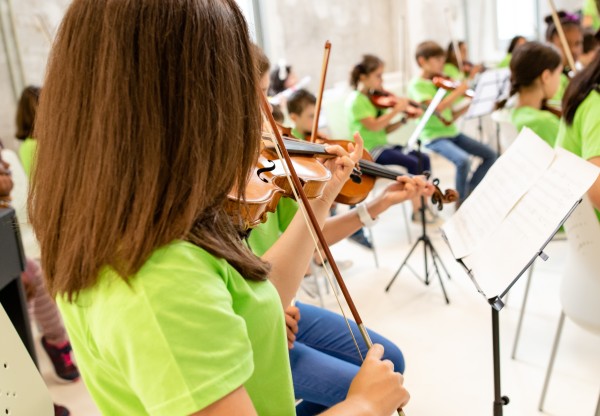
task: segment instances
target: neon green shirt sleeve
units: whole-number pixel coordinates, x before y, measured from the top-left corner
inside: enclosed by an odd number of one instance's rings
[[[19,157],[22,165],[27,176],[31,178],[32,169],[34,162],[35,154],[37,146],[37,141],[32,138],[27,138],[21,145],[19,149]]]

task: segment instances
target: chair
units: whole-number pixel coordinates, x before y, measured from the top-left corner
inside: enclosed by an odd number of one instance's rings
[[[542,411],[561,335],[564,322],[566,315],[579,326],[588,331],[600,335],[600,303],[598,299],[600,295],[600,250],[600,225],[588,197],[584,197],[582,202],[565,224],[569,251],[565,273],[562,279],[560,290],[562,309],[542,392],[539,408]],[[600,395],[595,415],[600,416]]]
[[[41,376],[2,306],[0,304],[0,332],[2,336],[2,342],[0,342],[0,412],[3,416],[34,415],[38,416],[54,415],[53,402]]]
[[[491,119],[497,124],[497,141],[498,139],[497,148],[498,154],[500,154],[502,149],[508,148],[514,141],[518,135],[518,130],[513,124],[511,120],[510,111],[506,109],[503,109],[494,111],[491,115]]]

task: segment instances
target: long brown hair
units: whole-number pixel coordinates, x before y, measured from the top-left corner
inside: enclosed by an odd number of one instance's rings
[[[32,137],[40,93],[40,88],[36,86],[30,85],[25,88],[22,92],[17,107],[16,122],[17,130],[15,135],[17,139],[22,140]]]
[[[31,219],[41,246],[43,265],[51,294],[67,294],[70,301],[81,290],[94,285],[102,268],[110,265],[125,279],[136,273],[155,249],[176,239],[187,239],[233,265],[245,278],[263,280],[269,267],[257,258],[241,243],[235,223],[225,212],[224,207],[228,192],[235,187],[243,194],[248,173],[258,153],[261,121],[258,99],[258,77],[246,23],[234,0],[141,0],[137,1],[75,0],[66,13],[51,54],[46,81],[41,97],[35,133],[39,141],[37,162],[29,203]]]

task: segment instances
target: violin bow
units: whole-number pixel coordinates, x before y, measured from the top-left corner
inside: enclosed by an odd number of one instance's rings
[[[464,67],[463,58],[459,48],[457,39],[454,36],[452,28],[452,22],[451,11],[449,7],[445,8],[446,21],[450,38],[451,40],[453,50],[454,50],[458,66],[461,73],[464,74]]]
[[[323,94],[328,66],[331,47],[331,43],[328,39],[325,43],[322,67],[319,90],[315,109],[315,115],[313,123],[310,139],[309,141],[314,143],[316,141],[318,129],[321,106],[322,102]]]
[[[553,0],[548,0],[548,4],[550,8],[553,21],[556,27],[559,38],[569,65],[571,70],[575,73],[577,72],[574,59],[568,44],[564,31],[562,24],[559,17]]]
[[[323,251],[350,311],[365,343],[369,349],[374,345],[367,331],[360,315],[343,279],[314,213],[304,192],[302,185],[293,165],[275,121],[272,115],[266,96],[261,91],[261,106],[274,135],[276,145],[275,148],[280,157],[286,162],[283,165],[288,173],[288,178],[293,186],[292,189],[297,200],[301,201],[300,208],[307,221],[308,230],[315,243],[317,250],[320,256],[319,244]],[[360,348],[359,348],[345,314],[340,304],[341,309],[355,344],[360,354]],[[398,416],[405,416],[403,409],[398,409]]]

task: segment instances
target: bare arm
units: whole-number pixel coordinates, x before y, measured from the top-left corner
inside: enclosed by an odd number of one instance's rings
[[[462,83],[455,89],[443,99],[437,107],[436,110],[441,112],[448,108],[452,106],[454,102],[463,96],[465,91],[468,89],[468,85],[466,83]]]
[[[592,203],[597,210],[600,210],[600,175],[594,183],[590,189],[589,188],[588,194]],[[589,163],[590,162],[599,167],[600,167],[600,156],[589,159]]]
[[[405,98],[399,98],[397,104],[388,112],[376,118],[374,117],[368,117],[360,120],[361,124],[367,129],[373,131],[379,131],[387,128],[390,124],[393,118],[398,114],[406,109],[408,105],[408,100]]]
[[[236,390],[200,411],[191,414],[190,416],[224,416],[233,414],[243,416],[253,416],[258,415],[247,392],[243,386],[239,386]]]
[[[290,304],[297,291],[315,248],[311,237],[304,219],[303,213],[299,210],[285,231],[276,242],[261,258],[272,265],[269,278],[276,288],[280,296],[284,308]],[[322,196],[311,201],[310,202],[317,220],[322,228],[332,203],[351,173],[353,168],[362,155],[362,140],[359,135],[355,135],[356,146],[349,155],[340,146],[330,146],[328,151],[335,153],[338,157],[334,159],[329,159],[326,163],[332,173],[332,178],[329,182]]]
[[[391,133],[395,131],[403,125],[405,124],[405,120],[400,120],[396,122],[388,125],[385,129],[385,130],[387,134]]]
[[[419,190],[419,182],[406,176],[399,176],[396,182],[390,185],[379,195],[367,204],[367,209],[372,219],[375,219],[393,205],[406,201],[416,195]],[[358,214],[356,210],[351,210],[343,214],[334,216],[327,219],[323,231],[328,244],[332,245],[344,239],[362,227]]]

